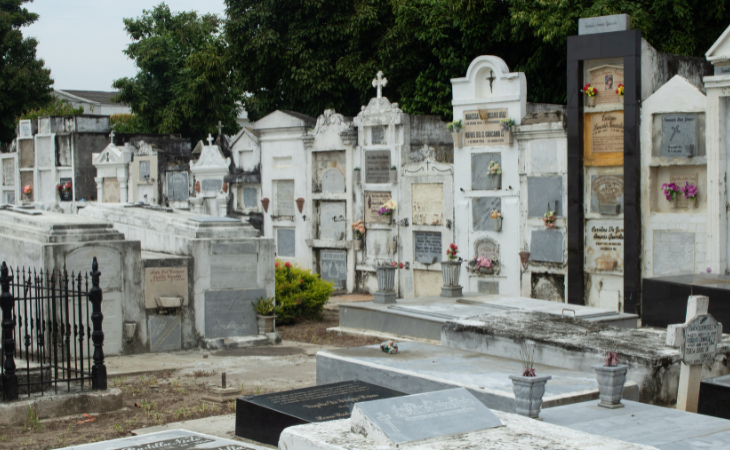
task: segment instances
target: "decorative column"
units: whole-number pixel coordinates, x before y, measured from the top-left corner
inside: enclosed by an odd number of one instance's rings
[[[96,182],[97,190],[97,203],[102,203],[103,195],[103,178],[101,177],[95,177],[94,180]]]
[[[102,296],[102,291],[99,285],[99,278],[101,273],[98,269],[98,261],[94,256],[92,266],[92,287],[89,294],[89,300],[92,304],[92,311],[91,318],[93,325],[92,339],[94,344],[94,349],[93,358],[94,364],[92,368],[92,390],[107,390],[107,372],[104,363],[104,354],[103,350],[104,334],[102,328],[103,315],[101,310]]]
[[[13,296],[9,290],[11,278],[8,274],[8,269],[4,261],[0,268],[0,283],[2,291],[0,295],[0,307],[2,310],[2,328],[3,342],[4,364],[3,368],[4,372],[2,377],[3,381],[3,392],[5,401],[15,400],[19,398],[18,381],[15,371],[16,367],[14,360],[15,340],[13,336],[14,321],[12,315],[14,300]]]

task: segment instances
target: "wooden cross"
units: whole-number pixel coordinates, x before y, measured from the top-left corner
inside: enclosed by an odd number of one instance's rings
[[[210,133],[209,134],[207,140],[208,141],[208,145],[211,146],[213,142],[214,139],[212,137]]]
[[[386,86],[388,81],[384,76],[383,78],[383,73],[382,71],[378,71],[376,76],[378,77],[372,81],[372,86],[376,88],[377,90],[377,98],[382,98],[382,88]]]
[[[490,93],[492,92],[493,82],[495,79],[496,81],[496,77],[494,77],[493,72],[494,71],[490,70],[490,77],[485,78],[489,81],[490,89]]]
[[[216,127],[218,130],[218,136],[222,135],[221,134],[221,130],[225,127],[223,127],[221,121],[220,120],[218,123],[218,126]]]
[[[114,142],[114,138],[115,134],[113,128],[112,130],[109,136],[110,136],[110,143],[113,143]]]

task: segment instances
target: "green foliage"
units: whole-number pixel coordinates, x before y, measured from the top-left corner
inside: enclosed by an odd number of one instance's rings
[[[284,324],[292,323],[300,319],[315,318],[319,316],[334,290],[333,283],[320,279],[318,274],[314,274],[310,271],[302,269],[295,265],[277,260],[275,266],[276,303],[282,308],[277,314],[277,324]]]
[[[227,134],[234,135],[240,128],[236,122],[241,96],[233,84],[231,71],[226,56],[227,45],[219,31],[221,19],[211,14],[199,15],[195,12],[172,13],[168,6],[162,3],[136,19],[124,19],[125,28],[133,41],[123,53],[135,61],[138,71],[136,77],[117,79],[112,86],[121,92],[114,100],[129,104],[141,130],[165,134],[176,133],[191,137],[195,141],[202,139],[209,133],[215,133],[217,122],[222,121]]]
[[[59,99],[53,99],[49,104],[43,107],[25,112],[16,120],[34,120],[42,116],[58,116],[77,115],[81,115],[85,112],[83,106],[79,106],[78,108],[74,108],[68,101]]]
[[[32,38],[23,38],[20,28],[31,24],[37,20],[39,16],[28,11],[23,5],[31,0],[1,0],[0,5],[0,142],[11,142],[15,137],[15,124],[23,112],[42,108],[52,101],[51,93],[53,81],[50,77],[50,70],[45,68],[43,60],[36,59],[36,51],[37,41]]]
[[[251,302],[254,308],[258,315],[265,316],[277,315],[277,314],[281,309],[282,306],[276,304],[276,301],[274,297],[268,298],[261,297],[255,302]]]
[[[110,126],[114,129],[115,133],[154,133],[154,131],[144,128],[143,124],[135,114],[114,114],[110,116]]]

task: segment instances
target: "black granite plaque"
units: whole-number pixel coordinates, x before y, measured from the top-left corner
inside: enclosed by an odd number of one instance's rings
[[[73,183],[72,178],[60,178],[58,183],[62,186],[66,185],[67,183],[71,183],[71,189],[65,191],[63,190],[60,191],[59,194],[60,201],[68,202],[73,200]]]
[[[715,274],[692,274],[690,275],[674,275],[662,277],[643,278],[641,310],[635,312],[640,312],[643,326],[666,328],[669,324],[684,323],[686,316],[687,300],[690,295],[701,295],[710,297],[708,311],[718,322],[725,324],[730,323],[730,304],[727,300],[730,296],[730,276]],[[626,310],[626,312],[634,312],[634,310]]]
[[[730,420],[730,384],[730,374],[718,377],[702,380],[700,386],[698,409],[697,413]]]
[[[236,409],[236,420],[235,435],[241,437],[276,446],[282,431],[287,427],[315,422],[322,422],[349,418],[354,404],[367,401],[402,396],[406,394],[361,381],[342,382],[264,395],[237,398]]]

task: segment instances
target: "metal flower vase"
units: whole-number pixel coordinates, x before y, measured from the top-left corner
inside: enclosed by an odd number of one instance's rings
[[[462,286],[459,285],[460,272],[462,261],[442,261],[441,264],[443,285],[441,289],[441,296],[450,298],[462,296]]]
[[[628,365],[620,364],[610,367],[601,364],[592,366],[596,373],[599,390],[599,401],[598,406],[613,409],[625,406],[621,403],[621,399],[628,369]]]
[[[596,105],[596,100],[597,102],[596,96],[587,96],[586,98],[586,102],[587,106],[591,107],[595,107]]]
[[[395,281],[396,267],[376,267],[376,276],[378,284],[378,290],[374,295],[374,302],[383,304],[390,303],[396,303],[396,295],[394,289]]]
[[[464,132],[452,132],[452,137],[454,142],[454,146],[460,148],[462,147],[463,136]]]
[[[551,379],[551,376],[539,376],[535,377],[515,376],[512,375],[508,377],[512,380],[515,400],[516,413],[530,418],[537,419],[540,411],[547,381]]]

